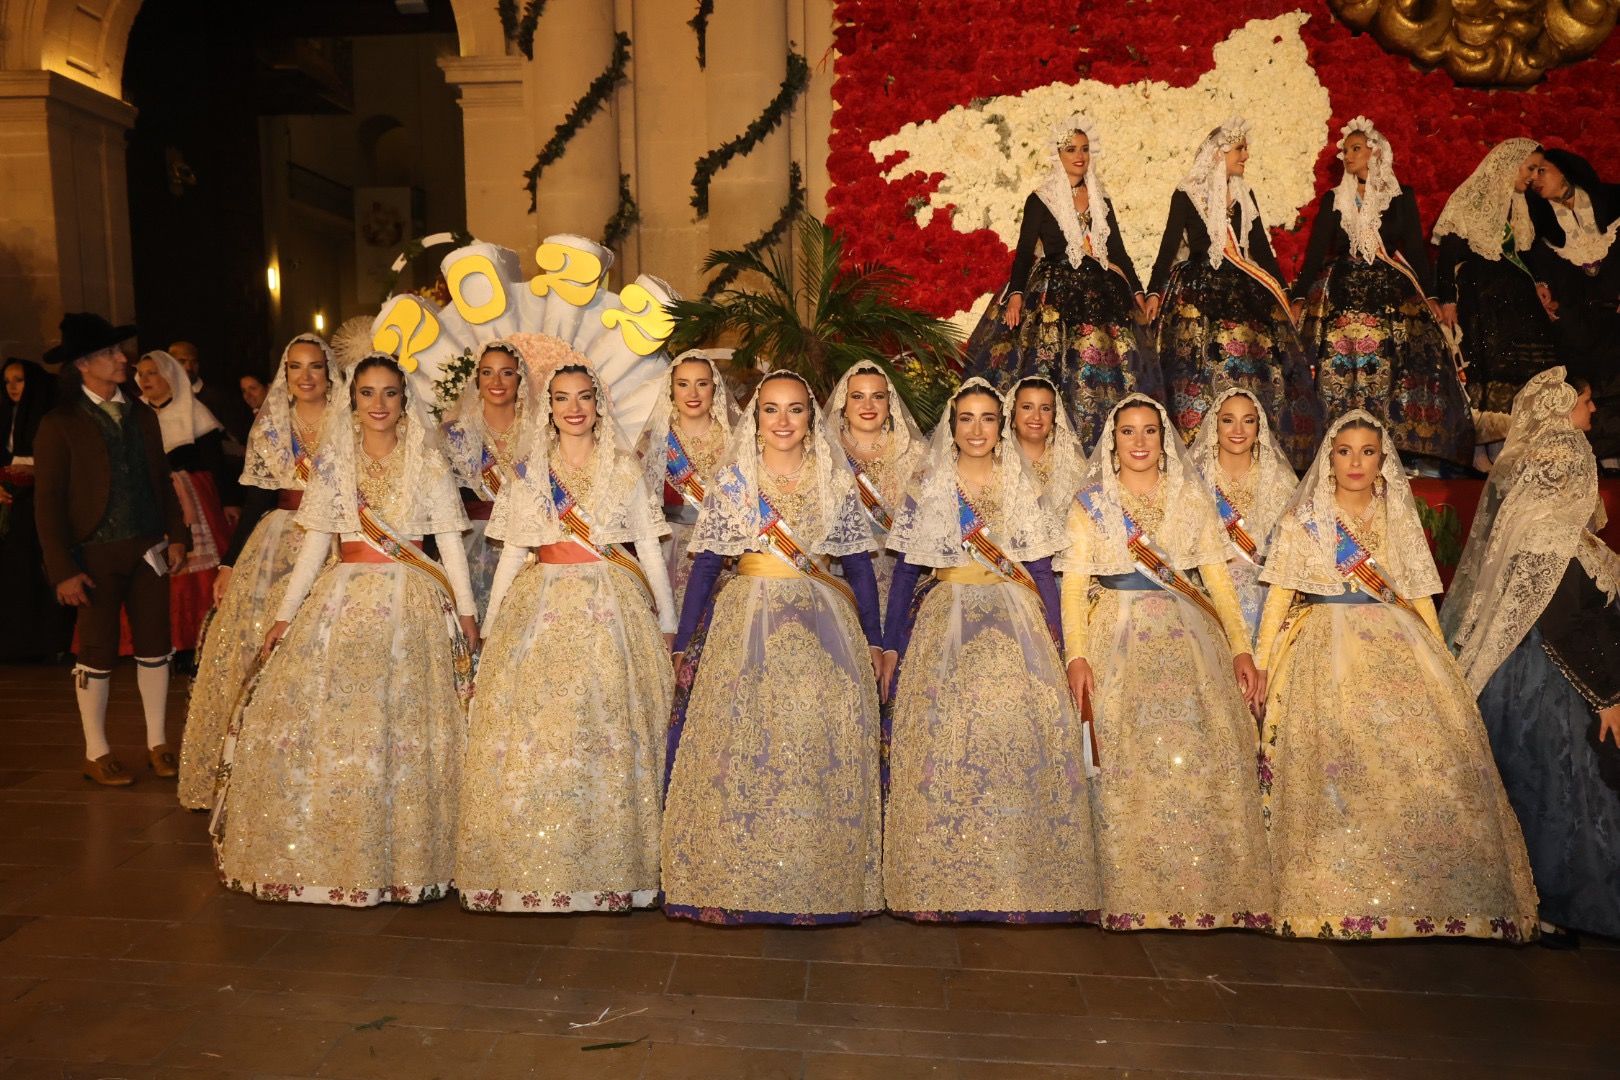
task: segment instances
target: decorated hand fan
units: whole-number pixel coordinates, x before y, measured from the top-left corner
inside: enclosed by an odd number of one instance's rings
[[[675,326],[664,305],[678,297],[668,283],[644,274],[616,294],[605,286],[613,252],[597,243],[575,235],[561,234],[547,237],[535,253],[540,272],[526,280],[521,273],[517,254],[509,249],[478,241],[452,250],[440,263],[451,303],[442,308],[429,298],[407,292],[391,297],[371,324],[372,347],[395,354],[419,391],[431,396],[437,409],[449,403],[474,364],[483,344],[518,333],[539,333],[559,339],[589,358],[610,394],[614,419],[632,442],[646,425],[669,360],[663,346]]]

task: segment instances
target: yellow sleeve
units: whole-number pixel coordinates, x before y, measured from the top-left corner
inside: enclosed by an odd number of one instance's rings
[[[1442,630],[1438,622],[1435,606],[1431,597],[1425,596],[1409,600],[1412,606],[1424,623],[1434,635],[1437,640],[1444,644],[1445,638]]]
[[[1273,585],[1269,588],[1258,632],[1254,656],[1257,666],[1263,669],[1267,668],[1271,660],[1276,638],[1282,627],[1295,596],[1295,591]]]
[[[1061,596],[1061,611],[1066,662],[1079,658],[1084,658],[1089,629],[1089,601],[1090,574],[1068,569],[1062,573]],[[1077,506],[1070,510],[1066,525],[1067,535],[1071,545],[1064,554],[1065,559],[1083,563],[1089,556],[1089,529],[1082,510]]]
[[[1253,652],[1247,625],[1242,616],[1241,606],[1227,566],[1224,562],[1198,566],[1200,577],[1220,618],[1221,626],[1227,637],[1234,656]]]

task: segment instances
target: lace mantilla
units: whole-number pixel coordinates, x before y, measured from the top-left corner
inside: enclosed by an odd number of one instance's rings
[[[1454,190],[1436,221],[1431,233],[1432,243],[1447,235],[1456,235],[1464,239],[1475,254],[1490,261],[1499,261],[1503,256],[1504,227],[1511,225],[1513,245],[1517,251],[1527,250],[1534,241],[1535,235],[1524,193],[1515,191],[1517,174],[1527,157],[1539,147],[1535,141],[1527,138],[1514,138],[1503,141],[1492,148],[1470,176]]]
[[[305,450],[313,456],[319,445],[320,424],[311,432],[305,432],[298,422],[287,381],[286,368],[288,355],[294,345],[307,344],[318,347],[326,358],[328,383],[327,404],[333,401],[333,391],[339,380],[339,373],[330,348],[320,336],[310,333],[296,335],[286,346],[249,434],[241,480],[243,485],[269,490],[302,489],[303,483],[297,478],[294,445],[295,430]]]
[[[1458,661],[1470,686],[1478,693],[1543,613],[1573,558],[1612,596],[1616,583],[1616,559],[1601,543],[1587,544],[1592,528],[1602,528],[1596,461],[1587,438],[1568,421],[1578,394],[1564,380],[1564,368],[1556,367],[1538,374],[1515,396],[1509,435],[1486,483],[1462,559],[1441,613],[1443,630],[1458,651]]]
[[[715,482],[709,489],[692,532],[689,550],[694,553],[706,551],[728,556],[761,550],[759,499],[762,472],[758,442],[757,393],[742,412]],[[795,492],[814,500],[816,527],[800,529],[799,522],[788,520],[800,544],[812,554],[835,557],[874,550],[876,543],[841,449],[826,442],[821,411],[804,379],[792,375],[807,388],[813,413],[807,438],[807,458]]]
[[[1383,424],[1364,410],[1356,409],[1334,420],[1272,536],[1260,581],[1311,595],[1333,596],[1342,592],[1345,580],[1336,567],[1337,524],[1341,517],[1330,459],[1335,436],[1352,420],[1371,424],[1379,433],[1383,456],[1379,477],[1384,486],[1383,554],[1378,559],[1383,575],[1397,594],[1408,600],[1441,592],[1441,585],[1408,482],[1396,450]]]
[[[954,442],[951,416],[948,410],[933,432],[928,450],[912,481],[887,545],[915,565],[939,568],[966,566],[974,560],[962,547],[958,497],[957,449]],[[994,451],[994,466],[988,486],[968,500],[980,517],[988,522],[992,539],[1013,561],[1028,562],[1048,557],[1067,545],[1059,520],[1042,505],[1040,484],[1015,447],[1003,438]],[[976,377],[966,380],[952,396],[953,403],[966,389],[980,390],[995,397],[1007,411],[1002,397],[986,380]]]
[[[516,412],[511,426],[504,432],[497,432],[487,424],[476,371],[461,383],[457,396],[445,411],[444,439],[457,484],[486,498],[493,498],[482,476],[484,451],[489,450],[505,483],[515,479],[515,468],[530,440],[526,428],[534,414],[537,380],[521,348],[510,339],[489,342],[480,351],[480,360],[491,351],[505,352],[518,362],[520,379],[515,400]]]
[[[1230,388],[1217,396],[1202,422],[1191,448],[1191,458],[1209,486],[1219,485],[1237,504],[1237,508],[1244,518],[1246,530],[1263,551],[1268,537],[1297,487],[1297,478],[1286,457],[1276,443],[1263,407],[1254,393],[1243,388]],[[1219,468],[1219,416],[1222,404],[1237,394],[1246,397],[1255,405],[1258,421],[1258,436],[1252,451],[1253,463],[1245,476],[1234,486]]]
[[[1024,453],[1015,431],[1016,403],[1019,390],[1028,385],[1039,386],[1052,392],[1054,399],[1054,422],[1047,438],[1046,447],[1039,460],[1034,462],[1025,461],[1040,484],[1043,505],[1062,521],[1079,486],[1086,467],[1086,455],[1078,435],[1074,432],[1061,396],[1051,381],[1043,376],[1027,376],[1015,382],[1005,397],[1005,416],[1002,435],[1003,446]]]
[[[1238,247],[1246,256],[1248,240],[1253,222],[1260,217],[1257,203],[1242,177],[1228,177],[1224,155],[1227,151],[1247,141],[1248,121],[1233,116],[1209,134],[1196,150],[1192,168],[1179,186],[1191,199],[1200,216],[1210,241],[1208,255],[1210,267],[1217,268],[1225,261],[1224,251],[1229,221],[1229,208],[1235,203],[1240,211],[1236,236]]]
[[[1092,257],[1104,266],[1108,266],[1107,245],[1111,233],[1107,219],[1107,196],[1098,167],[1100,147],[1096,123],[1084,115],[1074,114],[1054,128],[1051,134],[1051,172],[1035,192],[1057,222],[1065,238],[1066,247],[1065,256],[1070,266],[1078,268],[1087,255],[1086,240],[1089,234]],[[1089,162],[1084,181],[1088,197],[1089,221],[1082,221],[1074,204],[1074,192],[1057,151],[1077,131],[1086,135],[1089,149]]]
[[[861,466],[871,479],[891,514],[897,509],[913,473],[926,453],[927,445],[919,428],[900,396],[892,377],[879,365],[870,361],[858,361],[845,372],[833,389],[823,413],[824,439],[830,445],[849,451],[853,450],[843,418],[850,380],[857,375],[879,375],[885,379],[889,392],[890,421],[877,454],[861,461]]]
[[[1123,517],[1128,495],[1120,483],[1115,451],[1115,426],[1119,413],[1130,407],[1150,406],[1158,413],[1163,447],[1163,473],[1152,498],[1165,515],[1152,537],[1173,567],[1185,571],[1203,564],[1227,562],[1225,534],[1213,498],[1163,406],[1145,395],[1134,393],[1123,398],[1108,415],[1078,488],[1100,510],[1101,522],[1093,525],[1095,535],[1083,562],[1066,554],[1059,557],[1056,568],[1095,576],[1131,573],[1136,567],[1127,540]]]
[[[696,361],[708,364],[715,391],[708,411],[712,422],[707,432],[695,439],[681,434],[682,445],[706,486],[712,479],[729,441],[735,421],[736,411],[718,363],[733,356],[733,349],[694,349],[682,353],[673,360],[663,376],[663,392],[654,403],[651,415],[638,442],[638,453],[642,460],[649,491],[661,497],[666,476],[666,440],[675,419],[673,379],[676,368],[683,363]]]
[[[1389,142],[1365,116],[1358,116],[1343,127],[1338,145],[1342,161],[1345,144],[1352,134],[1362,134],[1368,142],[1371,154],[1364,187],[1347,169],[1335,191],[1334,202],[1353,257],[1367,264],[1375,261],[1382,245],[1380,230],[1382,217],[1390,205],[1402,192],[1393,168],[1394,154]]]

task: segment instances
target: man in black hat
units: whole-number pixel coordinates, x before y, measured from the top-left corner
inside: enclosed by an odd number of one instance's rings
[[[127,614],[132,636],[152,769],[160,776],[176,776],[177,760],[166,739],[165,715],[171,655],[168,572],[180,564],[190,537],[172,484],[155,411],[140,406],[119,389],[127,377],[128,359],[118,346],[135,335],[135,326],[116,326],[91,313],[68,313],[61,322],[62,342],[45,355],[49,362],[61,364],[68,385],[60,403],[43,417],[35,438],[36,520],[47,571],[61,603],[77,608],[78,653],[73,676],[86,744],[85,778],[107,786],[126,786],[134,781],[107,744],[105,719],[110,675],[118,654],[121,609]]]

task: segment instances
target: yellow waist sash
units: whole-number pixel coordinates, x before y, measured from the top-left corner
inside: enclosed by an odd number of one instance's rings
[[[758,552],[745,552],[738,558],[737,573],[742,576],[776,579],[793,579],[806,577],[781,559],[769,554]]]
[[[933,571],[936,578],[941,581],[959,585],[993,585],[1005,582],[1009,580],[975,562],[961,566],[937,568]]]

